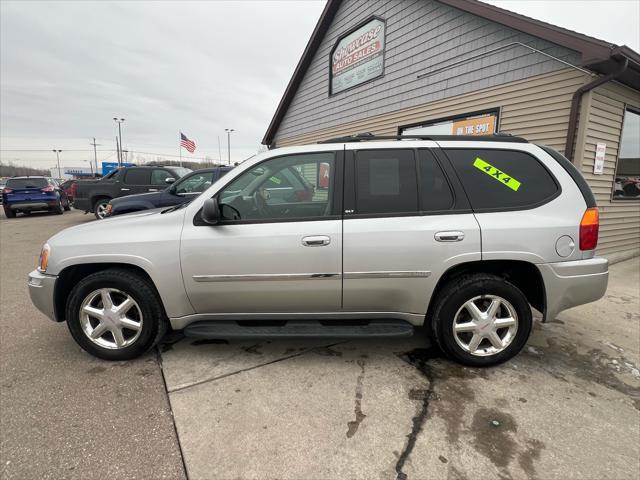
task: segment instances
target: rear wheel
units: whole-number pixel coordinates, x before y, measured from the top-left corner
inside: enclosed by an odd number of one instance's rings
[[[8,218],[14,218],[16,217],[16,213],[15,211],[10,209],[10,208],[5,207],[4,210],[5,216]]]
[[[499,364],[515,356],[524,346],[529,336],[532,325],[531,309],[525,296],[517,287],[501,277],[487,274],[475,274],[460,278],[446,285],[442,290],[436,304],[431,325],[433,335],[444,353],[460,363],[471,366],[486,366]]]
[[[63,206],[65,211],[70,211],[71,209],[71,204],[68,198],[67,197],[66,201]]]
[[[107,206],[110,200],[108,199],[100,199],[95,203],[94,208],[94,214],[97,219],[100,220],[104,219],[107,215]]]
[[[56,205],[52,211],[56,214],[58,215],[62,215],[64,212],[64,208],[62,204],[62,201],[59,197]]]
[[[74,287],[67,302],[66,318],[69,330],[76,341],[83,349],[92,355],[107,360],[126,360],[138,357],[150,349],[162,338],[167,328],[167,321],[157,293],[147,280],[141,276],[126,270],[116,269],[109,269],[89,275]]]

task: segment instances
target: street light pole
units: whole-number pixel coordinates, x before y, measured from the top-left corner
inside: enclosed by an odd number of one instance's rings
[[[62,179],[61,174],[60,162],[59,157],[59,153],[63,150],[58,149],[54,149],[52,150],[55,154],[56,153],[57,160],[58,178],[58,179]]]
[[[122,153],[123,148],[122,147],[121,125],[125,120],[126,119],[122,118],[113,117],[113,119],[118,125],[118,133],[119,145],[118,160],[119,168],[123,162]]]
[[[96,172],[98,171],[97,158],[97,152],[96,147],[99,146],[100,146],[100,144],[96,144],[96,140],[94,136],[93,138],[93,143],[89,144],[92,145],[93,145],[94,151],[94,157]],[[92,178],[93,176],[93,166],[92,168]]]
[[[233,129],[225,129],[226,133],[227,131],[228,143],[228,162],[229,166],[231,164],[230,159],[230,134],[235,130]]]

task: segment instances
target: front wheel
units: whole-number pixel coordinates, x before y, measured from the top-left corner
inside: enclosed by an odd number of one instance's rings
[[[501,277],[487,274],[474,274],[460,278],[446,285],[441,291],[435,307],[431,326],[433,335],[443,352],[460,363],[470,366],[487,366],[499,364],[513,357],[524,347],[532,328],[532,318],[531,309],[525,296],[517,287]]]
[[[167,321],[161,303],[155,290],[148,280],[133,272],[121,269],[109,269],[87,276],[73,288],[67,303],[66,315],[68,327],[75,341],[86,351],[92,355],[107,360],[126,360],[138,357],[157,344],[167,330]]]
[[[108,213],[107,206],[110,200],[108,199],[101,199],[96,202],[96,203],[94,207],[94,214],[96,218],[96,219],[100,220],[105,219]]]

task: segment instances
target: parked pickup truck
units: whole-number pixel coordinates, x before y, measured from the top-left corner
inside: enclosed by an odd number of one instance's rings
[[[74,203],[74,208],[88,212],[94,213],[97,219],[103,219],[107,214],[107,205],[112,199],[128,195],[164,190],[167,186],[192,170],[183,167],[141,166],[131,166],[115,170],[99,180],[78,182]]]
[[[132,212],[164,207],[179,205],[192,200],[206,190],[216,181],[234,168],[232,167],[214,167],[216,168],[203,169],[194,171],[184,176],[171,185],[160,191],[153,191],[149,193],[143,193],[114,199],[107,205],[107,216],[114,216]]]

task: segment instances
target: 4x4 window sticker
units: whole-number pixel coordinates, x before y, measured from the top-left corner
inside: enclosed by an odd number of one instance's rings
[[[505,172],[498,169],[484,160],[479,157],[476,157],[473,163],[474,167],[488,175],[495,180],[509,188],[517,192],[522,183]]]

